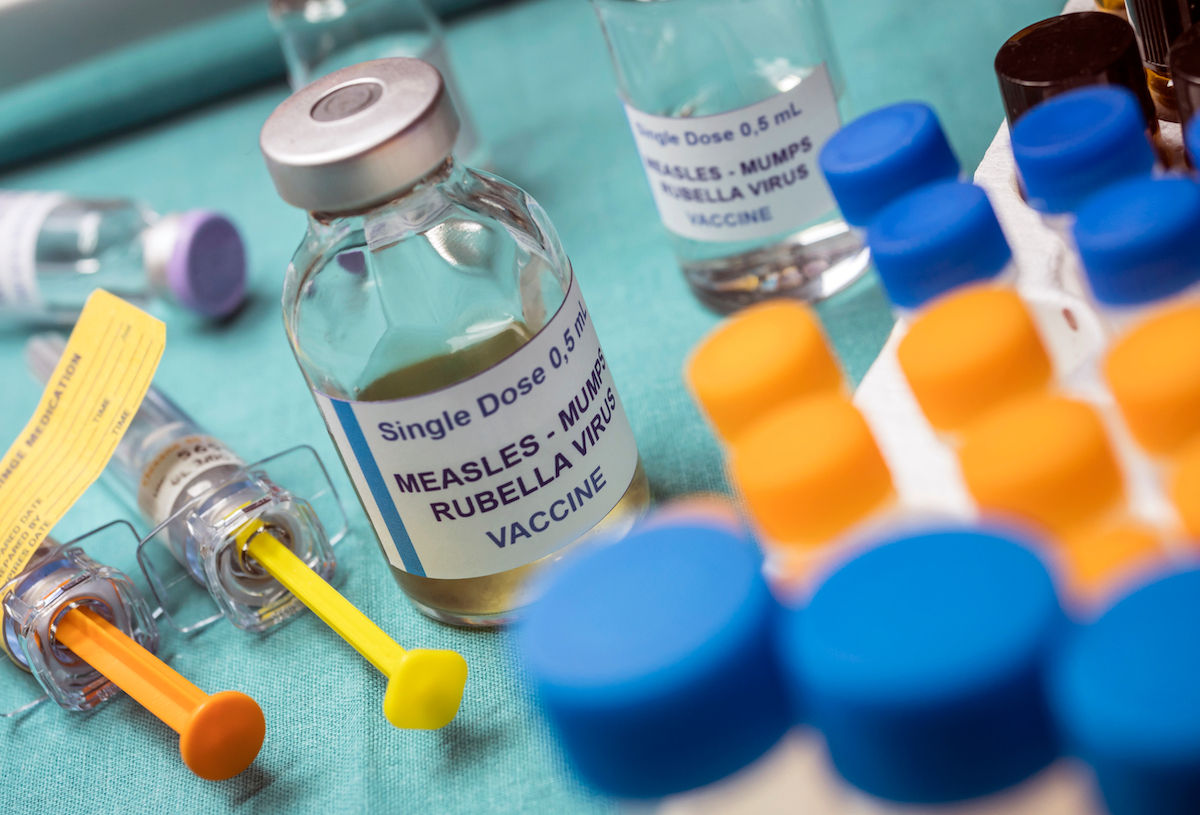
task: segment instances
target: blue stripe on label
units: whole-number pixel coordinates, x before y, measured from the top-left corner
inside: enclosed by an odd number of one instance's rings
[[[380,471],[358,422],[350,403],[334,399],[330,400],[369,488],[407,572],[425,577],[425,572]]]

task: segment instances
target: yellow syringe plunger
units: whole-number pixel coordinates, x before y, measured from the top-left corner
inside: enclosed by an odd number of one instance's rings
[[[245,524],[238,531],[236,538],[239,548],[252,558],[389,679],[383,705],[385,716],[396,727],[412,729],[438,729],[452,721],[460,706],[468,671],[466,662],[460,654],[451,650],[404,649],[269,532],[269,526],[256,519]]]

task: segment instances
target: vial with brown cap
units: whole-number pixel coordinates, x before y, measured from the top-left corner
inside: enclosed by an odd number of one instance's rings
[[[445,622],[488,625],[505,622],[527,601],[525,578],[570,546],[595,533],[622,534],[648,505],[649,491],[632,432],[575,275],[547,215],[531,197],[502,179],[465,168],[451,154],[460,125],[441,75],[421,60],[397,58],[366,62],[329,74],[297,92],[277,108],[263,128],[260,144],[279,194],[288,202],[309,211],[308,232],[288,269],[283,298],[285,328],[300,366],[398,583],[422,612]]]
[[[1060,15],[1033,24],[1012,35],[997,53],[993,62],[1010,128],[1032,107],[1044,100],[1080,86],[1111,84],[1125,86],[1138,98],[1148,133],[1156,137],[1159,131],[1158,119],[1142,65],[1135,34],[1129,24],[1116,15],[1099,12],[1084,12]]]

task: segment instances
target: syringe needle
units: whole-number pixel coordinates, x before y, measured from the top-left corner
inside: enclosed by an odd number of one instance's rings
[[[228,691],[209,696],[144,648],[91,608],[77,606],[59,617],[54,627],[54,638],[129,695],[180,735],[180,750],[185,764],[200,777],[215,781],[230,778],[245,770],[257,756],[265,737],[265,720],[258,704],[248,696],[235,691]]]
[[[247,554],[359,652],[389,679],[384,701],[384,715],[397,728],[438,729],[453,721],[460,704],[467,675],[467,664],[461,655],[451,650],[404,649],[310,568],[286,546],[269,533],[261,521],[253,521],[240,529],[237,537]]]

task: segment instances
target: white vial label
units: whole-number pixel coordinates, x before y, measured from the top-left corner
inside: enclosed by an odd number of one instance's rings
[[[27,311],[41,310],[42,302],[36,279],[36,248],[38,235],[49,213],[65,199],[64,194],[52,192],[14,192],[0,191],[0,308]]]
[[[144,468],[138,491],[138,507],[150,523],[156,526],[169,518],[180,496],[186,488],[205,472],[214,468],[230,465],[243,466],[244,462],[218,439],[204,435],[194,435],[179,439],[167,446]],[[217,485],[205,482],[192,491],[192,498],[208,491]]]
[[[827,68],[823,63],[795,87],[747,107],[717,115],[688,118],[649,115],[624,105],[663,226],[682,237],[709,242],[726,242],[758,239],[794,230],[834,209],[834,199],[818,168],[817,157],[824,144],[841,126],[835,96]]]
[[[633,435],[577,283],[573,280],[562,306],[546,326],[515,353],[477,375],[443,389],[410,398],[373,402],[351,402],[313,393],[391,564],[398,569],[432,578],[457,579],[497,574],[535,561],[567,545],[592,528],[614,508],[633,479],[638,457]]]

